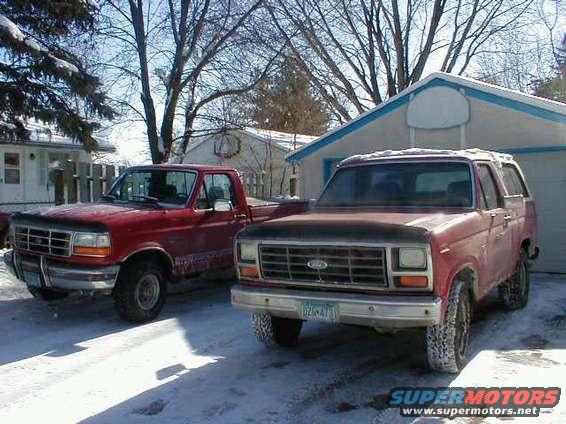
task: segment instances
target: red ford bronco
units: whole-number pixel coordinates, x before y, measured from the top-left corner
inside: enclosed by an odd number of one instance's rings
[[[248,227],[237,235],[236,248],[240,284],[232,288],[231,299],[234,306],[251,312],[253,328],[258,339],[268,344],[293,345],[297,340],[304,321],[320,320],[389,329],[421,327],[426,331],[426,352],[430,368],[444,372],[458,372],[465,364],[470,331],[471,306],[496,286],[502,301],[510,310],[526,306],[529,290],[529,273],[527,261],[538,256],[535,206],[521,170],[511,156],[479,150],[449,151],[410,149],[352,157],[342,162],[322,193],[314,209],[307,212]]]
[[[206,271],[230,268],[234,265],[233,243],[236,233],[250,223],[301,212],[307,209],[307,202],[248,206],[241,181],[235,169],[215,166],[179,165],[155,165],[130,168],[118,178],[106,195],[97,203],[67,205],[14,214],[10,222],[10,245],[14,248],[3,256],[9,271],[18,279],[26,284],[32,294],[47,300],[59,299],[74,291],[111,293],[114,297],[118,313],[126,320],[140,322],[152,319],[158,315],[165,301],[167,283]]]

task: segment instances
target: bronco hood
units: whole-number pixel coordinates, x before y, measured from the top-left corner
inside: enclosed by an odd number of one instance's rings
[[[354,210],[346,211],[315,211],[308,213],[290,216],[251,226],[239,234],[241,238],[273,240],[331,241],[384,242],[427,242],[431,234],[448,228],[465,218],[467,214],[462,212],[454,213],[393,212],[385,211]]]
[[[112,224],[134,220],[138,220],[148,218],[152,215],[160,215],[164,212],[151,205],[140,205],[104,203],[91,203],[64,205],[53,207],[37,209],[15,214],[12,218],[12,222],[31,225],[36,224],[43,224],[63,226],[82,227],[86,227],[96,230],[104,230]]]

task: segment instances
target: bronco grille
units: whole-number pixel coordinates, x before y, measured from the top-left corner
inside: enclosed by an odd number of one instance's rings
[[[268,279],[284,280],[302,282],[318,283],[334,285],[387,286],[385,249],[377,247],[354,247],[320,246],[268,245],[260,245],[260,259],[263,276]],[[314,269],[309,265],[309,261],[319,265],[314,267],[319,269]]]
[[[70,256],[71,248],[71,233],[62,231],[54,230],[42,229],[24,226],[16,226],[14,235],[15,239],[15,248],[25,250],[35,253],[58,256]]]

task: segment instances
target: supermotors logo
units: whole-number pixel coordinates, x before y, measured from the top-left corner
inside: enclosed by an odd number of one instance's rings
[[[400,415],[407,417],[446,417],[450,418],[463,417],[538,417],[541,408],[553,408],[558,404],[561,392],[559,387],[454,387],[434,388],[430,387],[410,388],[403,387],[392,389],[389,394],[387,406],[400,409]]]

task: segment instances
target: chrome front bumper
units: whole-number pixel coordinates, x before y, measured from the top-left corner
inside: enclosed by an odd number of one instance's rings
[[[63,290],[106,290],[114,287],[120,266],[94,267],[85,267],[74,265],[65,265],[50,260],[43,256],[27,256],[21,255],[12,250],[5,253],[3,259],[9,274],[30,286],[45,288],[51,288]]]
[[[236,285],[231,290],[231,302],[234,307],[256,313],[267,313],[273,316],[297,319],[302,319],[302,303],[308,301],[331,303],[337,305],[337,322],[343,323],[376,327],[398,328],[421,327],[437,324],[441,322],[441,298],[434,296],[394,296],[342,293],[335,293],[288,289],[264,288]]]

